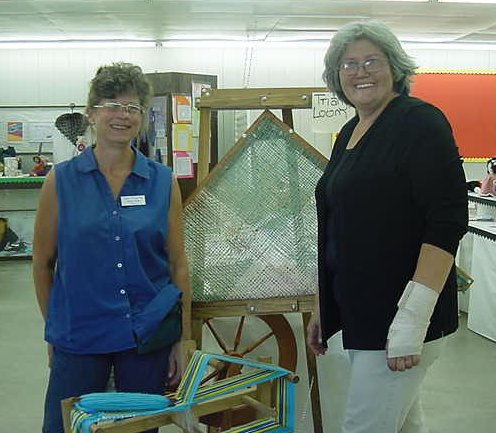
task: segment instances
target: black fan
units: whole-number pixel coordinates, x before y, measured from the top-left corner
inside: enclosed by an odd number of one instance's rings
[[[82,114],[78,112],[72,112],[60,115],[55,121],[55,125],[60,132],[75,146],[78,136],[84,135],[89,123],[86,117]]]

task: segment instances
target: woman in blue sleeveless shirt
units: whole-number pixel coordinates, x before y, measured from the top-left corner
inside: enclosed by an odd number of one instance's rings
[[[130,145],[141,129],[151,95],[151,88],[140,68],[132,64],[118,63],[100,68],[92,81],[88,97],[87,116],[95,132],[96,143],[78,156],[55,166],[43,185],[37,214],[33,244],[33,275],[39,307],[45,320],[45,338],[48,343],[50,376],[46,397],[43,433],[63,433],[60,405],[61,399],[86,393],[105,391],[112,369],[117,391],[164,394],[166,384],[178,381],[180,372],[177,343],[145,354],[137,353],[137,341],[148,340],[167,313],[181,298],[183,313],[183,338],[190,338],[190,311],[191,297],[188,279],[188,267],[183,244],[182,204],[178,183],[169,168],[148,159]]]

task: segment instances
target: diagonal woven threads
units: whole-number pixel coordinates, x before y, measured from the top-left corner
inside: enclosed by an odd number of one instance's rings
[[[316,285],[317,234],[314,189],[325,168],[326,160],[307,143],[269,112],[265,112],[209,176],[208,180],[192,197],[184,209],[186,239],[185,244],[191,267],[194,301],[209,301],[270,298],[310,295],[315,293]]]
[[[132,393],[96,393],[83,395],[71,412],[71,429],[73,433],[91,433],[91,425],[157,414],[186,412],[193,405],[218,398],[243,389],[255,387],[256,385],[275,380],[277,393],[274,418],[258,420],[252,423],[238,427],[233,432],[242,433],[268,432],[281,433],[291,431],[294,424],[294,384],[285,379],[290,371],[277,366],[225,355],[218,355],[195,351],[187,367],[176,393],[168,395],[177,403],[173,405],[168,405],[169,400],[163,396]],[[209,360],[213,360],[242,365],[248,367],[250,371],[208,384],[202,384],[201,380],[208,371]],[[113,410],[108,411],[102,408]]]

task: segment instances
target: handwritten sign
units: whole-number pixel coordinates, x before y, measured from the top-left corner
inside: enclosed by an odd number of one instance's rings
[[[312,93],[312,131],[319,133],[328,133],[339,132],[342,126],[355,115],[355,111],[353,107],[347,105],[337,98],[335,94],[327,92],[320,92],[316,93]]]
[[[28,141],[35,142],[49,142],[53,141],[53,122],[32,122],[28,124]]]

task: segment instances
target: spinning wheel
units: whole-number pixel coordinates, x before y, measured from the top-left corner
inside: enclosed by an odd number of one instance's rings
[[[208,329],[222,353],[228,355],[242,358],[247,355],[253,354],[258,348],[262,348],[265,343],[270,347],[275,342],[269,340],[274,338],[278,349],[278,358],[273,360],[273,362],[284,368],[292,371],[296,370],[297,355],[295,338],[291,327],[285,316],[278,314],[266,314],[268,315],[246,316],[242,316],[238,318],[228,318],[229,322],[222,318],[216,318],[204,319],[204,324]],[[227,342],[225,335],[229,333],[225,331],[225,325],[221,331],[219,327],[226,324],[229,326],[236,325],[235,333],[231,343]],[[252,331],[251,339],[242,335],[249,330]],[[270,355],[266,351],[264,355]],[[264,322],[265,326],[261,326]]]
[[[263,355],[264,360],[270,359],[271,362],[291,371],[296,371],[297,355],[297,344],[291,326],[283,314],[268,314],[266,315],[251,315],[234,318],[207,318],[203,320],[204,326],[204,333],[203,344],[209,346],[209,351],[219,351],[226,355],[238,358],[249,358],[254,359]],[[222,431],[247,422],[255,417],[253,407],[244,407],[219,412],[202,417],[200,421],[209,426],[209,431]],[[231,377],[242,373],[244,366],[240,364],[226,363],[221,369],[215,370],[203,379],[202,383],[212,380],[219,380]]]

